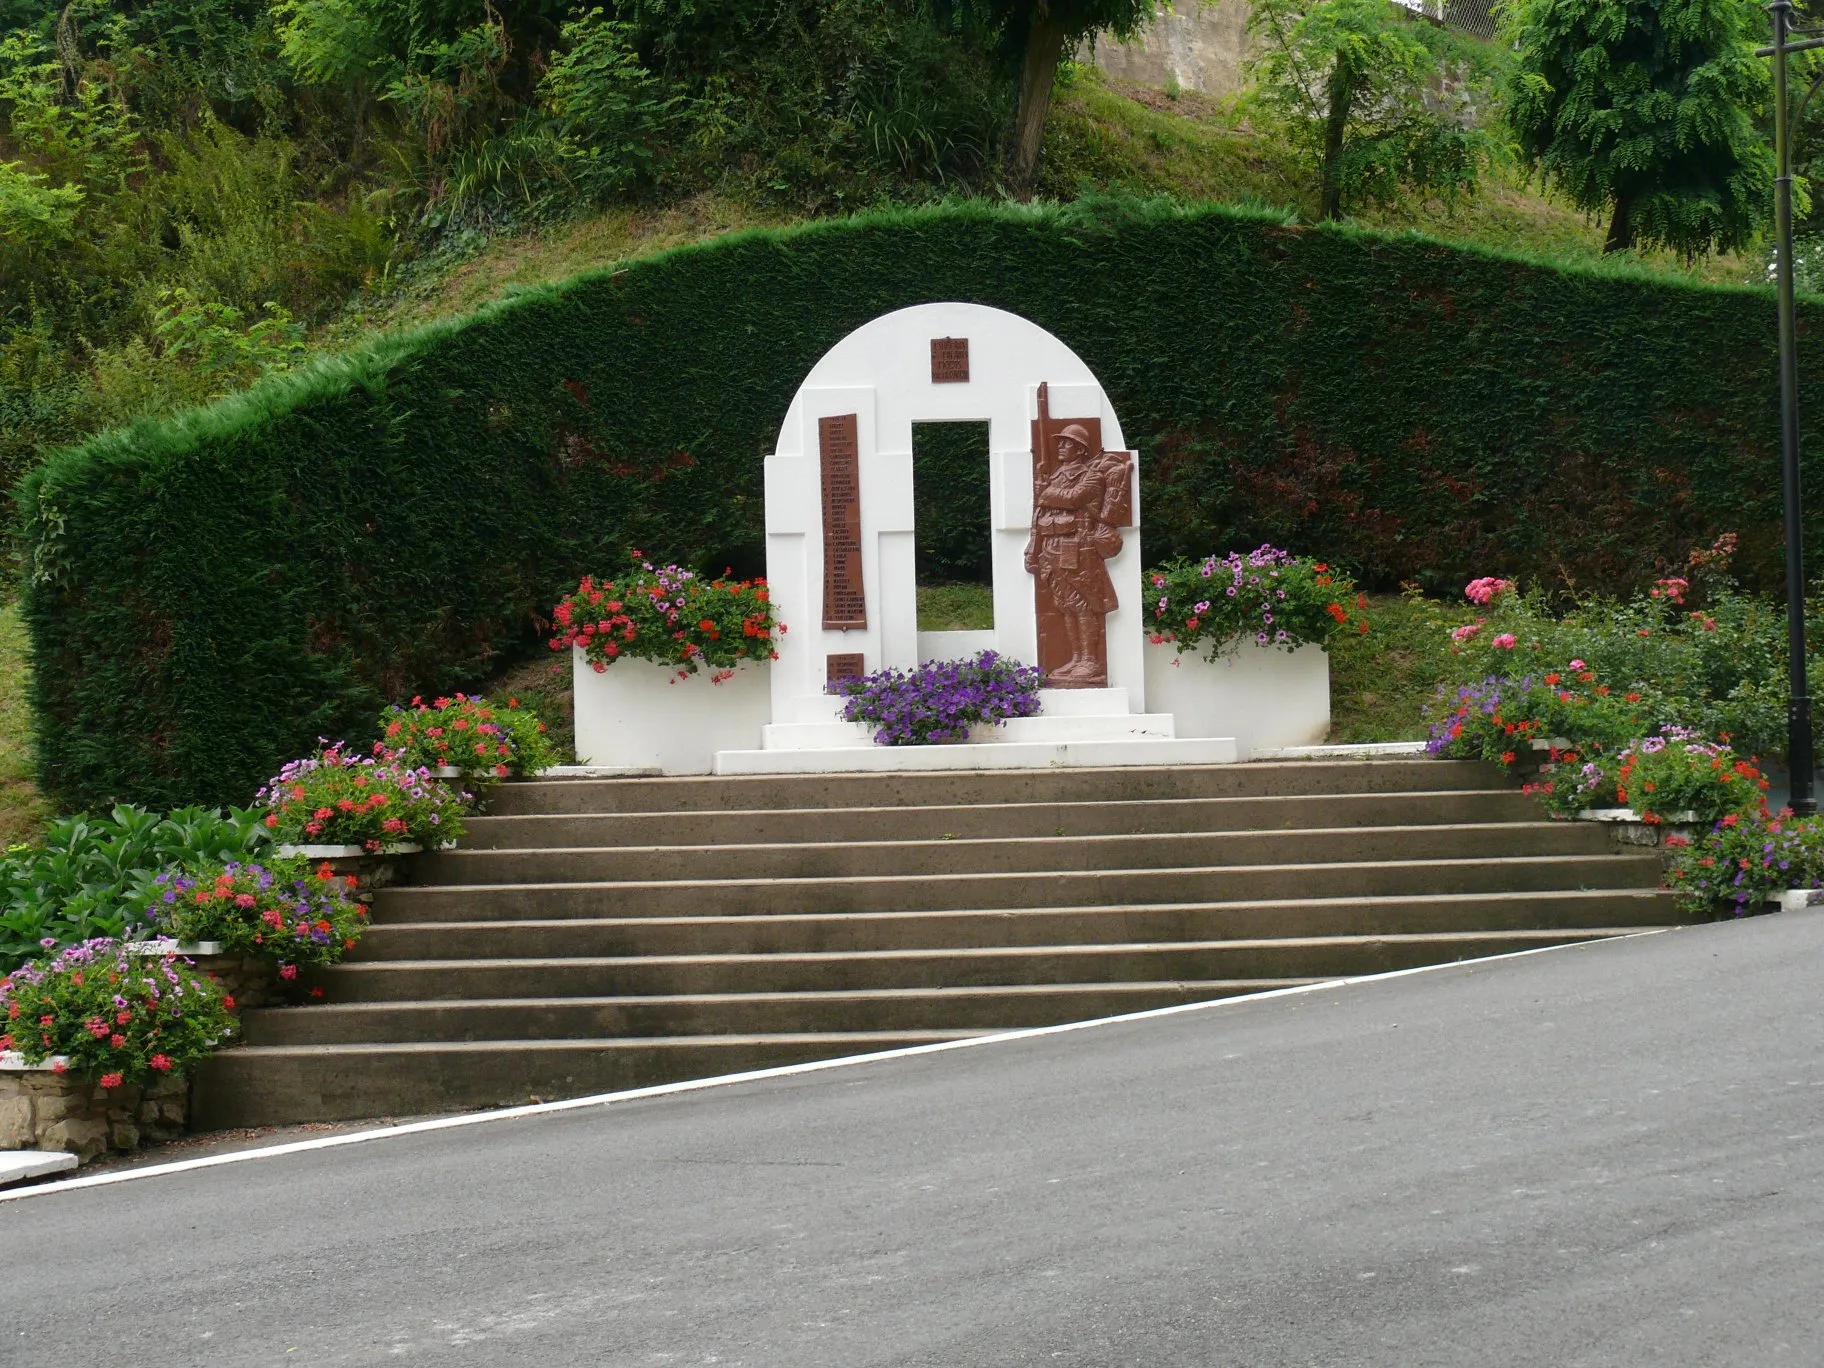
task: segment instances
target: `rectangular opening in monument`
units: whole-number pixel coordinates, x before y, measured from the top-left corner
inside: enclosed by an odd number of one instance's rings
[[[989,423],[981,422],[926,422],[913,424],[914,508],[919,630],[928,632],[992,629],[993,625],[991,509],[989,487]]]

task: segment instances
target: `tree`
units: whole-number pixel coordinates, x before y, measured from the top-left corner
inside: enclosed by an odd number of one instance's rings
[[[1159,9],[1171,9],[1171,0],[932,0],[941,20],[952,16],[982,22],[1001,37],[1003,50],[1018,62],[1018,101],[1005,164],[1008,185],[1019,195],[1030,192],[1040,164],[1047,115],[1058,68],[1063,55],[1094,33],[1108,32],[1119,38],[1131,37],[1148,23]]]
[[[1335,219],[1347,204],[1392,198],[1402,186],[1447,193],[1472,188],[1494,144],[1476,120],[1472,96],[1486,81],[1498,51],[1383,0],[1256,0],[1247,23],[1258,49],[1249,66],[1256,82],[1255,107],[1282,121],[1319,176],[1321,219]]]
[[[1504,31],[1518,48],[1518,63],[1508,83],[1509,121],[1521,151],[1541,173],[1587,213],[1611,212],[1605,252],[1659,244],[1691,257],[1747,244],[1769,217],[1774,160],[1755,128],[1754,113],[1769,101],[1769,75],[1753,50],[1762,19],[1752,0],[1514,0]]]

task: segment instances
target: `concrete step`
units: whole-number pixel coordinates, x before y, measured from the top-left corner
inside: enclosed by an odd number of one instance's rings
[[[1429,932],[1663,925],[1679,918],[1670,893],[1626,889],[1597,892],[1570,891],[1175,905],[680,917],[569,918],[488,922],[394,923],[371,927],[349,962],[425,959],[605,957],[693,954],[764,954],[835,950],[917,949],[1250,939],[1283,936],[1373,935]]]
[[[306,1007],[253,1010],[242,1015],[247,1044],[256,1046],[425,1041],[456,1041],[936,1030],[983,1030],[1043,1026],[1319,982],[1309,978],[1019,985],[963,988],[898,988],[862,990],[480,1000],[321,1003]]]
[[[1477,762],[1400,759],[1379,761],[1294,761],[1195,766],[1128,767],[1099,769],[650,778],[529,780],[501,784],[491,799],[491,811],[498,815],[751,809],[833,808],[1035,802],[1100,801],[1487,788],[1504,782],[1498,768]]]
[[[805,878],[1005,872],[1047,873],[1076,870],[1466,858],[1488,855],[1518,856],[1607,853],[1615,848],[1607,833],[1595,824],[1541,821],[1532,823],[1432,825],[1305,830],[1011,838],[867,841],[550,850],[457,850],[421,857],[412,870],[413,883],[461,885],[574,881],[692,879],[718,866],[738,869],[750,877]]]
[[[1615,935],[1638,927],[1586,927],[1552,929],[1054,946],[889,950],[752,955],[716,954],[350,962],[319,971],[313,978],[331,1002],[724,993],[1103,982],[1124,980],[1293,978],[1371,973]]]
[[[372,907],[375,924],[565,918],[965,909],[1250,901],[1340,897],[1658,887],[1660,866],[1657,856],[1604,853],[1433,859],[1024,872],[825,877],[749,877],[398,887],[377,890]],[[739,872],[741,867],[724,855],[713,858],[708,867]]]
[[[698,1036],[666,1038],[396,1043],[308,1046],[236,1047],[210,1056],[195,1074],[189,1119],[195,1130],[403,1116],[490,1107],[615,1091],[722,1074],[966,1038],[981,1032],[941,1031]]]
[[[1517,789],[1503,788],[1391,793],[1024,803],[893,807],[485,816],[468,819],[464,848],[471,850],[697,846],[719,844],[1038,837],[1539,821],[1538,804]]]

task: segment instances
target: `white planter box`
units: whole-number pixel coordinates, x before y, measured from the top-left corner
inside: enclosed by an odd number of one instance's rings
[[[188,957],[221,955],[223,951],[222,943],[210,941],[190,943],[169,939],[126,942],[122,948],[127,954],[150,957],[184,956]]]
[[[1768,892],[1765,900],[1785,911],[1798,911],[1820,906],[1824,906],[1824,890],[1816,889],[1787,889]]]
[[[365,857],[371,853],[363,846],[355,844],[306,844],[300,845],[282,844],[277,848],[280,858],[341,859]],[[394,856],[418,853],[424,848],[421,844],[409,842],[397,842],[384,845],[374,856]]]
[[[623,658],[598,674],[579,648],[573,648],[574,701],[577,756],[582,765],[623,770],[656,770],[665,774],[710,774],[717,751],[754,750],[761,746],[762,729],[772,720],[769,666],[765,661],[737,665],[732,676],[714,684],[707,668],[680,680],[676,669],[642,660]]]
[[[1322,743],[1330,723],[1330,691],[1327,653],[1318,645],[1305,645],[1292,652],[1243,642],[1237,650],[1212,662],[1194,650],[1180,654],[1173,643],[1145,645],[1145,709],[1150,714],[1171,713],[1178,738],[1234,737],[1238,759],[1250,760],[1263,751]]]

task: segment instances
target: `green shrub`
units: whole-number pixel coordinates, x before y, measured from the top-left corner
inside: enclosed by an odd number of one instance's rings
[[[22,486],[37,740],[44,783],[66,805],[241,799],[282,761],[335,734],[361,743],[387,699],[468,689],[544,635],[538,618],[582,574],[633,544],[699,570],[756,574],[763,564],[762,460],[805,372],[844,334],[888,309],[939,299],[970,299],[1019,312],[1062,337],[1100,377],[1141,460],[1145,546],[1154,561],[1267,542],[1319,547],[1370,585],[1415,580],[1435,590],[1479,574],[1571,575],[1582,588],[1619,587],[1729,526],[1741,531],[1744,581],[1777,583],[1780,539],[1770,302],[1763,293],[1541,267],[1413,238],[1291,226],[1278,217],[1225,209],[1080,201],[1066,208],[959,205],[728,237],[523,295],[474,315],[279,377],[204,411],[111,434],[53,458]],[[1819,422],[1823,359],[1808,351],[1800,413]]]

